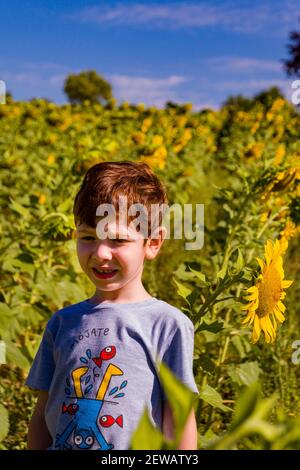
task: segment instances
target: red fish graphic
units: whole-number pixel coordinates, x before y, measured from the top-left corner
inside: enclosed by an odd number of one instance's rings
[[[102,361],[111,359],[115,356],[116,352],[116,350],[115,346],[109,346],[105,348],[100,352],[99,358],[96,357],[92,359],[99,368],[100,368],[102,364]]]
[[[123,415],[118,416],[116,419],[114,418],[110,415],[104,415],[99,419],[99,423],[104,427],[110,427],[115,423],[117,423],[119,427],[123,428]]]
[[[62,408],[62,413],[66,413],[66,412],[72,415],[75,415],[79,408],[78,404],[69,404],[67,407],[65,403],[63,403]]]

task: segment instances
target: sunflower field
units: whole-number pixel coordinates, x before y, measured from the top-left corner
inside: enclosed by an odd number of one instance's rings
[[[300,314],[298,304],[300,296],[299,236],[300,232],[300,119],[298,111],[275,90],[270,89],[251,99],[232,98],[218,111],[207,109],[195,111],[190,103],[183,105],[168,103],[164,109],[111,101],[104,105],[90,103],[61,105],[42,99],[20,102],[11,100],[0,106],[1,234],[0,245],[1,267],[0,296],[0,449],[25,449],[28,425],[37,395],[23,385],[38,347],[46,322],[55,311],[93,295],[94,289],[82,271],[77,260],[72,211],[73,201],[85,172],[97,162],[129,160],[147,162],[167,187],[169,204],[204,204],[204,246],[199,250],[185,250],[185,240],[173,239],[166,240],[157,258],[144,266],[143,283],[149,293],[179,308],[194,322],[195,330],[194,374],[200,394],[195,404],[199,449],[300,449],[300,398],[298,392],[300,373]],[[192,402],[187,392],[164,367],[161,372],[166,391],[173,394],[172,402],[179,430]],[[165,443],[151,427],[146,415],[140,423],[146,443],[140,442],[138,433],[134,436],[132,448],[176,448],[174,443]]]

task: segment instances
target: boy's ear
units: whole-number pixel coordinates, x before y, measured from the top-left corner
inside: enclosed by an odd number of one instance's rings
[[[164,241],[167,234],[167,228],[163,226],[159,226],[152,236],[154,238],[149,238],[146,243],[146,247],[145,258],[149,260],[154,259],[158,253]]]

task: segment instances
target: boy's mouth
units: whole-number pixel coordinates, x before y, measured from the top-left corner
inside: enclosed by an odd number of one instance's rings
[[[96,277],[100,279],[106,279],[111,278],[119,271],[116,269],[110,269],[112,270],[106,269],[98,269],[94,267],[92,269]]]

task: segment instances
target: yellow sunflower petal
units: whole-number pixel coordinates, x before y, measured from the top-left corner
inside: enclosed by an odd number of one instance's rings
[[[275,331],[274,327],[270,318],[270,316],[269,316],[267,317],[266,318],[266,327],[271,337],[275,339],[276,335],[276,331]]]
[[[283,288],[287,288],[291,286],[292,285],[294,281],[292,280],[283,280],[282,282],[282,286]]]
[[[256,286],[253,286],[249,288],[248,287],[247,292],[252,293],[257,293],[258,290]]]
[[[257,342],[260,336],[261,330],[260,322],[259,318],[255,315],[254,322],[254,327],[252,335],[252,339],[254,343]]]
[[[278,258],[272,265],[277,271],[279,274],[281,279],[283,280],[284,276],[284,274],[282,258]]]
[[[270,342],[273,343],[276,337],[276,331],[274,327],[270,317],[267,317],[266,324],[267,331],[270,336]]]
[[[242,310],[249,310],[250,307],[248,303],[247,305],[243,305],[239,308]]]
[[[262,317],[260,320],[260,325],[265,337],[265,341],[268,343],[269,343],[271,338],[268,331],[267,322],[267,317]]]
[[[262,272],[263,272],[265,268],[265,264],[264,263],[260,258],[257,257],[255,258],[258,263],[260,267]]]
[[[277,304],[278,309],[282,312],[285,312],[286,308],[284,304],[279,300]]]
[[[241,310],[252,310],[251,306],[252,308],[252,302],[251,304],[243,305],[241,306]]]
[[[284,247],[285,246],[284,243],[282,245],[277,239],[274,244],[273,258],[275,259],[282,254]]]
[[[274,313],[275,316],[277,320],[281,323],[286,320],[285,319],[285,318],[282,313],[278,308],[275,308],[273,313]]]
[[[274,313],[272,313],[271,316],[272,320],[272,324],[274,328],[275,334],[277,330],[277,320]]]
[[[267,240],[265,248],[265,252],[266,264],[269,265],[273,255],[273,244],[271,240]]]
[[[281,249],[280,250],[280,254],[282,254],[287,250],[288,246],[288,242],[286,238],[284,236],[280,241],[280,245]]]
[[[255,312],[251,311],[249,311],[247,317],[242,321],[242,325],[243,324],[249,323],[249,326],[253,321],[255,316]]]
[[[261,327],[264,333],[266,334],[266,333],[271,335],[273,331],[273,327],[269,325],[268,320],[269,317],[267,316],[263,317],[260,320]]]

